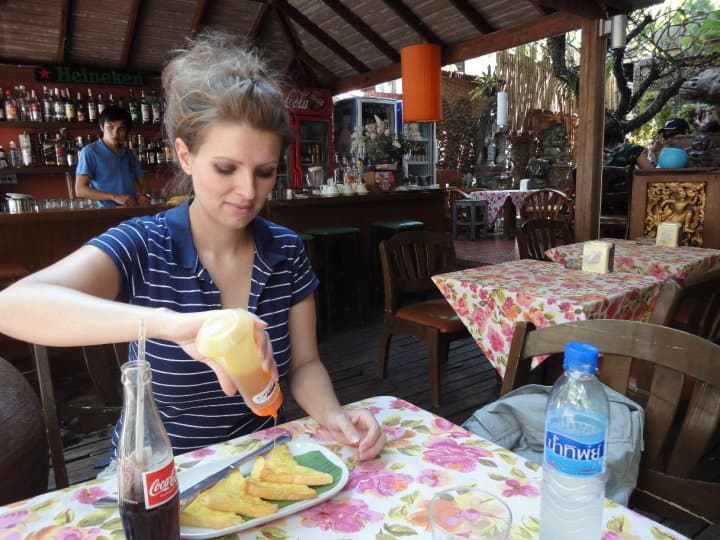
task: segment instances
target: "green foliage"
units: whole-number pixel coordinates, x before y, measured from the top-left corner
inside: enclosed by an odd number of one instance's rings
[[[470,93],[470,98],[474,100],[484,97],[491,97],[497,94],[498,91],[502,90],[506,82],[504,79],[491,70],[490,66],[488,66],[486,73],[475,77],[474,82],[475,86]]]

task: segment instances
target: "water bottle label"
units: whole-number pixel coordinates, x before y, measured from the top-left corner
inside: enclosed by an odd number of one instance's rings
[[[545,463],[554,469],[567,475],[590,477],[605,473],[605,436],[607,429],[607,423],[602,419],[587,415],[573,415],[569,418],[562,413],[549,418],[545,435]]]

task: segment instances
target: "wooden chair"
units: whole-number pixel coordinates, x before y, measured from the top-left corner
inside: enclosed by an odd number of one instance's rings
[[[556,220],[564,217],[570,221],[573,212],[571,203],[567,196],[561,191],[553,189],[541,189],[533,192],[525,198],[519,210],[521,221],[533,218],[550,219]]]
[[[720,346],[702,338],[676,329],[643,322],[603,319],[568,323],[537,329],[529,322],[517,322],[500,395],[527,383],[532,358],[539,355],[555,354],[540,365],[555,360],[568,341],[581,341],[596,346],[603,355],[599,368],[599,379],[620,393],[629,394],[631,363],[649,364],[653,371],[650,390],[646,402],[641,403],[645,408],[644,448],[637,485],[631,499],[631,505],[665,517],[689,520],[700,518],[711,523],[720,521],[720,483],[702,481],[689,477],[703,457],[709,444],[717,430],[720,418]],[[696,380],[689,401],[684,402],[682,396],[684,383],[689,378]]]
[[[602,172],[601,206],[600,215],[600,235],[606,237],[627,238],[628,235],[633,167],[616,167],[604,166]]]
[[[56,489],[63,488],[69,485],[61,427],[61,418],[71,432],[81,434],[88,434],[108,428],[116,422],[122,409],[122,392],[120,378],[120,365],[127,360],[127,344],[101,345],[82,348],[87,370],[94,390],[92,394],[56,400],[55,393],[47,346],[32,344],[47,440],[54,476]]]
[[[573,235],[566,220],[562,219],[560,220],[533,218],[523,222],[516,232],[516,239],[519,255],[521,259],[549,260],[544,254],[547,249],[561,245],[569,244],[573,242]]]
[[[48,480],[48,452],[44,429],[41,407],[35,391],[23,375],[5,359],[0,358],[0,381],[2,381],[2,392],[0,392],[0,504],[5,505],[43,493],[47,490]]]
[[[379,376],[384,379],[386,373],[390,341],[393,334],[408,334],[420,339],[427,347],[429,355],[429,374],[432,402],[435,407],[440,407],[440,365],[447,361],[450,341],[470,336],[467,329],[448,302],[442,298],[431,279],[433,275],[455,270],[456,258],[453,243],[449,236],[427,231],[410,231],[397,234],[381,242],[379,248],[383,276],[385,301],[383,327],[378,360]],[[404,299],[408,295],[414,297],[414,301],[408,304]]]
[[[680,329],[715,342],[720,342],[720,268],[710,272],[705,273],[679,281],[671,278],[664,283],[655,307],[649,318],[649,322]]]

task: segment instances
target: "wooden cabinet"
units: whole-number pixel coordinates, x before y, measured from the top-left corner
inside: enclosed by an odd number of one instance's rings
[[[651,170],[636,170],[633,178],[629,238],[645,236],[655,237],[658,224],[664,221],[680,222],[682,226],[682,244],[708,248],[720,248],[720,222],[717,218],[720,212],[720,169],[655,169]]]

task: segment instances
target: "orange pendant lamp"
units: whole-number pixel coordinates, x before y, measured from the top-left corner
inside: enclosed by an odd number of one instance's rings
[[[433,122],[442,120],[441,85],[441,49],[439,45],[433,44],[420,44],[405,47],[401,49],[401,67],[403,94],[403,122]]]

